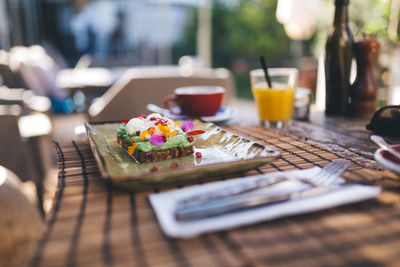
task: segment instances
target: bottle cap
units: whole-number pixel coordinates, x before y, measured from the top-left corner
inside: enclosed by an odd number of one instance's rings
[[[335,0],[335,5],[348,5],[349,4],[349,0]]]

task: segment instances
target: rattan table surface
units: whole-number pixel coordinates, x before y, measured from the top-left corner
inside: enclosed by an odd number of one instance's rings
[[[59,183],[52,211],[47,218],[47,227],[38,245],[31,266],[232,266],[382,266],[397,266],[400,259],[400,210],[399,177],[393,173],[369,166],[358,157],[345,154],[293,135],[257,126],[225,126],[227,130],[273,148],[281,152],[282,157],[271,164],[250,171],[247,175],[323,166],[338,158],[345,158],[353,163],[343,176],[350,181],[379,184],[384,187],[383,192],[377,199],[312,213],[278,219],[232,230],[203,235],[189,240],[179,240],[167,238],[162,232],[147,197],[151,193],[158,192],[169,189],[154,188],[151,192],[127,192],[114,189],[112,184],[102,181],[90,148],[86,141],[75,141],[61,144],[55,143],[58,155],[59,173]]]

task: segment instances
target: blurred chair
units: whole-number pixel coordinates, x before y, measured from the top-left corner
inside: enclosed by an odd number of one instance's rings
[[[23,193],[22,184],[18,177],[12,172],[0,165],[0,208],[1,212],[0,221],[0,234],[1,238],[0,247],[0,266],[7,266],[11,267],[18,266],[26,266],[31,258],[44,228],[44,224],[38,211]]]
[[[46,52],[44,48],[38,45],[29,47],[17,46],[12,48],[9,53],[10,55],[10,67],[14,73],[20,74],[26,85],[26,89],[32,90],[36,95],[47,96],[51,98],[62,99],[66,98],[68,94],[64,89],[56,87],[56,77],[59,70],[56,63]]]
[[[22,88],[26,85],[23,82],[21,77],[11,69],[10,64],[10,60],[9,53],[4,50],[0,50],[0,80],[1,80],[0,84],[2,84],[10,88]]]
[[[32,180],[36,186],[39,207],[42,211],[43,183],[47,173],[51,166],[51,158],[49,146],[51,142],[50,136],[51,130],[51,124],[50,120],[45,114],[39,113],[33,113],[25,116],[21,116],[22,108],[18,105],[0,105],[0,126],[2,130],[0,132],[0,149],[3,153],[0,153],[0,164],[13,171],[24,181]]]
[[[19,105],[23,109],[22,114],[26,114],[30,112],[39,112],[48,113],[50,109],[51,105],[50,101],[47,97],[35,95],[32,91],[20,88],[15,88],[11,89],[5,86],[0,86],[0,105]]]
[[[66,106],[61,106],[62,112],[68,113],[73,110],[68,110],[68,98],[76,99],[75,105],[78,111],[86,108],[85,103],[81,103],[80,98],[75,98],[76,94],[84,96],[89,102],[94,98],[104,94],[108,88],[112,86],[116,80],[120,78],[127,68],[126,67],[110,68],[95,68],[89,67],[92,58],[88,55],[83,55],[74,68],[65,68],[64,61],[59,53],[53,48],[45,48],[39,45],[36,45],[28,47],[20,46],[13,47],[10,51],[4,58],[8,58],[5,62],[4,68],[5,76],[9,71],[5,70],[8,68],[14,76],[14,80],[18,78],[19,84],[23,84],[24,88],[32,90],[37,95],[49,97],[53,103],[53,108],[57,109],[60,102]],[[5,84],[11,87],[12,82]],[[0,61],[0,71],[2,66]]]
[[[14,73],[20,75],[23,81],[26,85],[24,88],[32,91],[35,95],[48,97],[51,101],[52,105],[51,105],[53,113],[70,113],[74,111],[74,107],[69,90],[57,86],[56,82],[58,73],[60,69],[56,62],[46,51],[42,46],[35,45],[29,47],[17,46],[12,48],[9,53],[9,57],[10,67]]]
[[[173,93],[175,88],[186,86],[201,85],[211,85],[224,87],[226,89],[225,104],[235,95],[233,82],[230,71],[222,68],[218,69],[186,69],[175,66],[160,66],[158,67],[152,67],[132,68],[126,71],[124,75],[102,96],[94,101],[90,106],[88,111],[91,121],[103,121],[118,120],[135,116],[147,112],[146,105],[150,103],[162,106],[164,97]]]

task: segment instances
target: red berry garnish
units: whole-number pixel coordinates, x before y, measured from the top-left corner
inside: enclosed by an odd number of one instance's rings
[[[151,172],[155,172],[159,170],[158,169],[156,166],[153,166],[151,170]]]
[[[193,142],[193,138],[194,137],[190,136],[186,139],[190,142]]]
[[[140,131],[136,131],[137,132],[135,133],[138,137],[140,135]]]
[[[178,167],[178,163],[176,162],[175,162],[171,164],[171,168],[177,168]]]
[[[146,119],[147,116],[143,114],[142,114],[138,117]]]
[[[153,121],[157,119],[156,117],[152,117],[151,116],[150,121]]]
[[[203,155],[199,152],[196,152],[195,154],[196,158],[201,158],[202,156]]]
[[[129,122],[129,120],[128,119],[125,119],[121,120],[121,123],[125,123],[125,124]]]
[[[161,124],[161,121],[158,121],[154,124],[156,125]]]

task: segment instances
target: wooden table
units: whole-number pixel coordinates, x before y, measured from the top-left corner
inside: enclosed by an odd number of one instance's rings
[[[269,165],[250,171],[247,175],[323,166],[336,159],[345,158],[353,163],[344,176],[349,181],[383,185],[384,191],[377,199],[307,214],[283,218],[237,229],[204,235],[188,240],[169,239],[162,233],[147,197],[151,193],[169,189],[154,188],[151,192],[128,192],[116,190],[111,183],[102,181],[87,141],[74,141],[62,144],[56,143],[59,162],[59,183],[53,209],[47,220],[47,227],[33,257],[32,266],[254,266],[396,266],[400,259],[400,176],[382,168],[373,161],[373,153],[376,147],[368,138],[371,133],[364,129],[368,119],[352,118],[327,118],[319,112],[311,114],[310,122],[296,122],[290,127],[280,130],[271,130],[255,125],[237,125],[223,126],[228,130],[280,151],[282,157]],[[400,143],[400,139],[393,138],[388,141]]]

